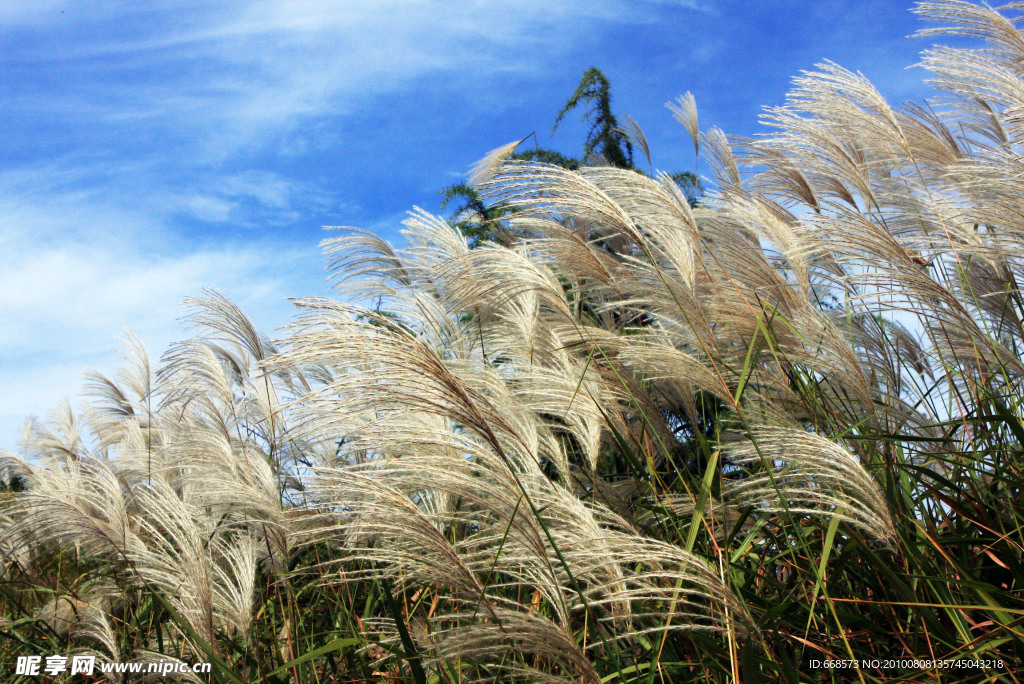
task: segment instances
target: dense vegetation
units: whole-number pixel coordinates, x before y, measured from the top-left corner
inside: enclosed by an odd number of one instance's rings
[[[729,139],[716,128],[698,134],[694,101],[684,97],[676,110],[713,171],[710,189],[695,207],[674,177],[639,173],[595,143],[574,168],[495,152],[477,170],[471,187],[483,211],[460,218],[484,229],[472,241],[439,218],[417,212],[406,222],[408,245],[400,250],[367,233],[351,231],[324,243],[342,298],[305,300],[285,340],[272,344],[225,298],[213,292],[189,302],[197,336],[169,351],[154,370],[138,340],[127,339],[124,370],[117,378],[91,376],[89,409],[79,415],[63,406],[50,427],[34,423],[20,457],[7,457],[1,543],[0,662],[26,654],[90,653],[109,661],[176,658],[213,663],[212,680],[228,682],[429,681],[1015,681],[1024,651],[1024,449],[1024,213],[1021,209],[1024,138],[1024,40],[1011,21],[987,8],[946,0],[917,8],[937,29],[986,41],[983,49],[934,48],[922,58],[945,102],[893,110],[864,78],[830,63],[798,78],[785,106],[767,112],[768,133],[757,140]],[[830,658],[859,660],[863,668],[835,672],[809,663]],[[942,669],[940,659],[981,660],[980,667]]]

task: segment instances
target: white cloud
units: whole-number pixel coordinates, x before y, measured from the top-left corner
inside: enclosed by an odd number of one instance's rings
[[[26,355],[47,352],[60,353],[69,349],[69,340],[96,339],[123,325],[154,330],[176,320],[181,299],[205,285],[228,286],[251,301],[261,299],[256,295],[281,297],[298,293],[282,291],[283,281],[294,277],[300,259],[316,259],[315,250],[284,250],[279,246],[265,246],[262,250],[227,246],[169,257],[143,253],[127,248],[75,244],[34,251],[24,259],[17,259],[0,274],[0,307],[6,324],[0,332],[0,348],[8,355]]]
[[[192,183],[178,193],[171,191],[149,195],[148,202],[150,210],[163,210],[170,214],[183,214],[207,223],[229,224],[235,227],[268,228],[293,224],[304,214],[343,210],[350,213],[358,209],[353,205],[335,198],[323,188],[310,182],[293,179],[271,171],[252,169],[225,175],[202,174],[201,181]]]
[[[177,201],[183,213],[194,217],[202,221],[210,223],[223,223],[228,221],[237,203],[218,197],[199,194],[187,194],[179,197]]]
[[[0,202],[0,248],[4,255],[4,268],[0,270],[0,401],[0,448],[14,448],[20,425],[28,415],[45,416],[63,394],[78,395],[83,371],[90,367],[113,373],[119,359],[111,349],[125,326],[141,335],[154,359],[159,357],[170,342],[187,336],[178,323],[183,298],[199,294],[204,285],[216,287],[235,300],[269,334],[289,320],[292,308],[285,297],[323,294],[321,263],[314,241],[299,246],[266,239],[207,239],[205,246],[190,245],[189,240],[166,229],[161,211],[172,205],[171,199],[156,197],[150,207],[123,211],[89,195],[46,193]],[[288,210],[290,198],[276,176],[242,174],[279,190],[269,203]],[[243,194],[248,186],[243,181],[233,191]]]
[[[214,162],[267,142],[268,134],[306,118],[355,111],[382,94],[402,89],[416,80],[444,71],[448,88],[470,88],[505,72],[532,73],[593,38],[596,22],[652,22],[656,15],[632,0],[604,0],[587,4],[536,0],[439,3],[427,0],[376,0],[372,2],[305,0],[251,0],[228,5],[163,2],[142,10],[100,5],[87,14],[76,2],[53,28],[38,21],[39,45],[24,48],[24,58],[41,62],[63,61],[82,75],[53,102],[51,93],[21,100],[17,105],[139,130],[141,135],[163,130],[191,146],[186,162],[202,159]],[[54,37],[79,25],[109,28],[85,34],[103,37],[55,43]],[[663,0],[655,3],[705,11],[715,4],[698,0]]]
[[[13,448],[17,427],[28,414],[44,415],[62,394],[76,395],[81,384],[81,373],[90,365],[112,373],[118,357],[111,350],[122,328],[129,327],[141,336],[154,359],[158,357],[171,341],[188,337],[177,321],[182,314],[181,303],[186,296],[198,295],[204,286],[216,287],[234,299],[267,333],[288,322],[292,308],[285,297],[323,293],[315,248],[300,250],[270,244],[259,247],[224,246],[170,257],[141,254],[131,248],[68,245],[34,253],[0,272],[0,317],[5,323],[0,333],[0,448]]]

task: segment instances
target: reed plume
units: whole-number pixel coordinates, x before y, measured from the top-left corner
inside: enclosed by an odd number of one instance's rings
[[[297,299],[299,313],[279,341],[270,342],[228,298],[213,290],[187,302],[194,337],[174,345],[154,368],[137,338],[126,337],[125,366],[114,378],[90,373],[83,412],[62,404],[50,424],[30,424],[20,456],[4,455],[5,476],[24,490],[3,493],[0,546],[6,580],[28,580],[29,590],[4,588],[1,633],[43,635],[105,658],[207,658],[221,681],[395,677],[421,681],[805,680],[816,676],[807,658],[973,658],[1009,663],[1022,656],[1021,525],[1024,228],[1019,199],[1024,43],[1011,12],[949,0],[919,3],[915,12],[940,26],[921,33],[985,40],[984,50],[937,46],[922,57],[944,101],[893,108],[864,76],[827,62],[798,77],[784,105],[764,111],[765,133],[751,140],[699,128],[696,101],[689,92],[670,106],[714,174],[710,191],[694,203],[671,175],[592,164],[576,169],[508,159],[516,144],[499,147],[475,167],[473,183],[509,240],[474,245],[442,219],[416,209],[405,223],[403,247],[351,228],[323,242],[336,298]],[[939,681],[949,673],[928,664],[900,666],[904,681]],[[651,157],[639,124],[628,118],[621,132]],[[986,664],[977,679],[1014,681],[1008,668]]]

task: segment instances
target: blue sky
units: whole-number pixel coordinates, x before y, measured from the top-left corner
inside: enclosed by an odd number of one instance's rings
[[[587,67],[599,66],[612,81],[613,108],[638,120],[651,143],[655,167],[670,171],[693,169],[693,151],[688,136],[663,105],[689,89],[696,96],[702,129],[714,125],[732,134],[755,135],[762,106],[782,103],[792,77],[825,58],[866,74],[892,103],[926,96],[920,69],[907,70],[928,43],[906,37],[923,26],[904,1],[887,0],[594,0],[585,3],[544,0],[438,2],[426,0],[239,0],[234,2],[3,0],[0,17],[0,449],[15,449],[20,424],[30,415],[44,416],[66,394],[76,403],[84,369],[115,371],[117,338],[126,327],[141,335],[154,358],[186,334],[178,323],[182,298],[214,285],[234,299],[269,333],[289,319],[288,297],[326,294],[318,246],[325,225],[360,226],[394,240],[405,212],[415,205],[436,212],[439,188],[461,180],[469,167],[491,149],[536,131],[542,144],[576,155],[585,132],[574,116],[549,139],[553,119]]]

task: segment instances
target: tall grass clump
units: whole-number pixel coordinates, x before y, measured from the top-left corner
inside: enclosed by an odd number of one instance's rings
[[[196,336],[170,350],[154,370],[138,340],[126,341],[126,366],[118,377],[91,376],[86,410],[59,409],[51,427],[31,424],[20,456],[5,459],[12,491],[3,495],[0,648],[7,663],[18,655],[87,652],[107,660],[172,659],[211,661],[214,681],[324,682],[353,680],[610,682],[717,681],[1015,681],[1024,651],[1024,509],[1021,498],[1024,432],[1024,306],[1018,284],[1024,273],[1024,39],[1012,20],[989,8],[949,0],[919,4],[915,11],[938,25],[921,33],[979,38],[983,48],[935,47],[922,56],[941,101],[892,109],[865,78],[829,62],[797,78],[785,105],[765,111],[766,134],[751,141],[699,129],[692,95],[674,108],[712,169],[711,189],[695,206],[672,178],[592,163],[573,171],[543,163],[490,160],[475,178],[504,239],[474,247],[446,222],[418,210],[405,222],[407,245],[399,249],[366,232],[348,231],[324,242],[340,299],[306,299],[282,342],[270,343],[229,300],[213,291],[189,303]],[[812,662],[855,659],[859,669],[830,670]]]

